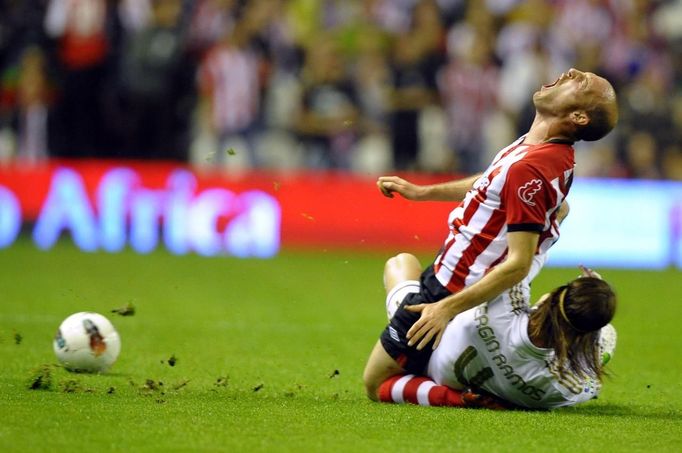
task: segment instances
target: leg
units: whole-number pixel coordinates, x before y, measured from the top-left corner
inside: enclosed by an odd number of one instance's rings
[[[408,373],[401,365],[389,355],[380,340],[375,344],[365,368],[363,376],[367,396],[374,401],[418,404],[426,406],[473,407],[483,407],[493,409],[506,408],[497,398],[485,396],[471,391],[465,391],[455,390],[443,385],[439,385],[429,378]],[[384,284],[387,295],[387,305],[395,302],[399,304],[408,292],[410,288],[396,288],[406,281],[419,279],[422,269],[418,259],[413,255],[406,253],[401,253],[387,260],[384,270]],[[391,318],[392,310],[387,306]]]
[[[405,372],[402,367],[391,357],[385,351],[379,340],[375,345],[371,353],[365,368],[363,377],[367,394],[371,400],[378,401],[378,390],[382,383],[392,376],[404,374]]]
[[[385,380],[392,376],[405,373],[405,371],[384,349],[384,348],[379,340],[375,345],[369,358],[364,373],[364,377],[365,387],[369,398],[376,401],[378,397],[378,388]],[[384,284],[387,294],[399,284],[407,280],[418,280],[421,273],[421,266],[417,258],[413,255],[406,253],[401,253],[387,260],[384,270]]]
[[[387,260],[384,270],[384,286],[387,293],[388,293],[398,284],[407,280],[419,280],[422,271],[422,267],[419,261],[414,255],[407,253],[401,253]]]
[[[429,378],[406,373],[404,369],[392,358],[387,353],[379,340],[375,346],[367,363],[363,376],[367,395],[373,401],[417,404],[425,406],[478,407],[467,400],[468,393],[451,389],[443,385],[438,385]]]

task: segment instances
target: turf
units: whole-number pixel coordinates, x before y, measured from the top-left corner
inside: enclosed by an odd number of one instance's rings
[[[682,273],[676,270],[656,272],[599,269],[617,290],[621,301],[615,322],[620,339],[601,398],[578,407],[546,412],[499,412],[370,403],[362,392],[361,373],[367,356],[385,322],[380,272],[388,254],[352,251],[284,252],[272,260],[207,259],[194,256],[175,257],[161,251],[142,257],[131,252],[83,254],[64,242],[48,254],[24,240],[0,252],[0,451],[64,451],[68,450],[129,451],[544,451],[682,451],[682,331]],[[62,319],[72,312],[94,310],[109,316],[122,336],[122,354],[110,373],[103,375],[71,374],[55,366],[50,340]],[[535,295],[575,276],[576,269],[549,269],[544,270],[534,288]],[[39,373],[50,374],[48,389],[29,390]],[[132,302],[136,309],[135,316],[121,317],[110,311]]]

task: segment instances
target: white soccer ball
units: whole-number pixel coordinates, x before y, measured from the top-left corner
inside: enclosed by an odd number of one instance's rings
[[[114,363],[119,355],[121,345],[120,336],[110,321],[105,317],[99,314],[90,312],[79,312],[67,317],[61,324],[54,338],[53,348],[58,360],[67,370],[77,372],[103,372],[109,369]]]
[[[599,352],[602,361],[602,365],[606,365],[613,357],[615,351],[617,339],[617,335],[615,327],[610,323],[601,328],[598,342]]]

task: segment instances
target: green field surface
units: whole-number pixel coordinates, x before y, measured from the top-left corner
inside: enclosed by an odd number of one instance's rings
[[[363,394],[361,375],[367,355],[385,324],[381,275],[387,253],[352,251],[285,251],[272,260],[241,260],[229,258],[176,257],[162,251],[143,256],[128,252],[117,254],[79,252],[67,242],[46,253],[24,240],[0,252],[0,452],[67,451],[230,451],[410,452],[433,451],[489,452],[499,451],[586,452],[639,451],[682,452],[682,274],[679,270],[651,271],[598,269],[616,288],[620,303],[614,323],[620,335],[602,396],[581,406],[545,412],[475,410],[372,403]],[[59,324],[69,313],[92,310],[110,317],[122,337],[122,352],[116,365],[105,375],[72,374],[56,366],[51,341]],[[533,291],[536,296],[578,275],[576,269],[547,269],[537,278]],[[38,373],[50,374],[49,389],[29,390]],[[131,302],[136,308],[135,316],[123,317],[110,312]]]

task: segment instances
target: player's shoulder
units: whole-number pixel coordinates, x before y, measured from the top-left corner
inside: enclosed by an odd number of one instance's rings
[[[550,141],[528,145],[523,160],[527,160],[530,161],[543,159],[558,160],[564,159],[568,157],[572,158],[574,154],[574,149],[571,142],[557,142]]]
[[[530,145],[527,149],[522,158],[513,163],[510,167],[509,172],[527,172],[552,179],[556,175],[573,168],[575,164],[574,155],[574,151],[571,145],[566,143],[541,143],[543,144]]]

